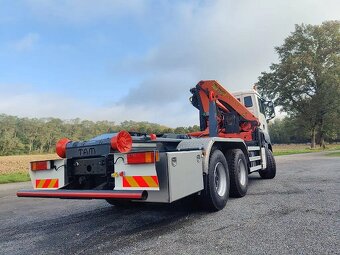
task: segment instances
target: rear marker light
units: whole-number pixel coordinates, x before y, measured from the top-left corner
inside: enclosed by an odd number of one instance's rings
[[[34,161],[36,162],[31,162],[31,170],[34,171],[47,170],[51,169],[51,162],[49,161]]]
[[[159,153],[158,151],[154,151],[152,152],[145,152],[133,153],[127,154],[127,163],[130,164],[141,164],[154,163],[159,161]]]
[[[59,140],[56,145],[56,152],[59,157],[64,158],[66,157],[66,148],[67,144],[71,141],[67,138],[63,138]]]

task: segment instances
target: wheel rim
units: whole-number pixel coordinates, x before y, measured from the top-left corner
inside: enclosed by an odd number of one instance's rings
[[[241,159],[239,159],[238,161],[238,165],[239,175],[238,173],[239,178],[239,182],[243,187],[246,183],[246,178],[247,172],[246,167],[243,160]]]
[[[218,195],[222,197],[223,196],[225,195],[227,187],[227,181],[225,169],[222,163],[220,162],[219,162],[215,165],[214,172],[214,178],[215,188]]]

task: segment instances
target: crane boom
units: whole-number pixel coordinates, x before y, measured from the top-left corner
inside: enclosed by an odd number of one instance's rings
[[[191,99],[192,105],[200,111],[200,132],[196,132],[190,133],[191,136],[200,137],[208,136],[212,137],[216,136],[230,138],[241,138],[247,141],[253,140],[252,134],[259,124],[259,120],[242,104],[229,92],[215,80],[209,80],[205,81],[200,81],[194,88],[190,90],[193,95]]]

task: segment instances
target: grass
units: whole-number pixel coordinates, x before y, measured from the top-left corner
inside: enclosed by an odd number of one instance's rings
[[[16,172],[18,173],[1,174],[0,175],[0,184],[16,182],[22,182],[29,181],[30,179],[29,174],[27,173]]]
[[[310,148],[308,144],[282,144],[278,145],[273,145],[273,148],[274,156],[287,155],[294,154],[307,153],[318,152],[334,150],[340,150],[340,145],[336,144],[332,145],[331,144],[327,145],[325,149],[319,147],[312,149]]]
[[[333,152],[326,154],[326,156],[335,157],[340,157],[340,151],[336,151],[338,152]]]

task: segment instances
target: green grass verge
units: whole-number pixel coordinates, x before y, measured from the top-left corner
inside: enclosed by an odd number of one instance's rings
[[[287,155],[298,154],[305,153],[309,153],[323,151],[321,150],[304,149],[299,149],[295,150],[291,150],[277,151],[274,150],[273,154],[275,155],[273,156]]]
[[[273,152],[274,156],[287,155],[298,154],[305,153],[322,152],[330,150],[340,150],[339,146],[338,148],[322,149],[316,148],[318,149],[312,149],[308,148],[302,149],[281,150],[275,151],[275,147]],[[340,152],[334,152],[336,153],[340,153]],[[334,153],[329,153],[332,154]]]
[[[0,184],[6,183],[21,182],[29,181],[30,179],[29,174],[25,173],[12,173],[8,174],[1,174],[0,177]]]
[[[325,155],[327,156],[336,157],[340,157],[340,151],[336,151],[338,152],[332,152]]]

